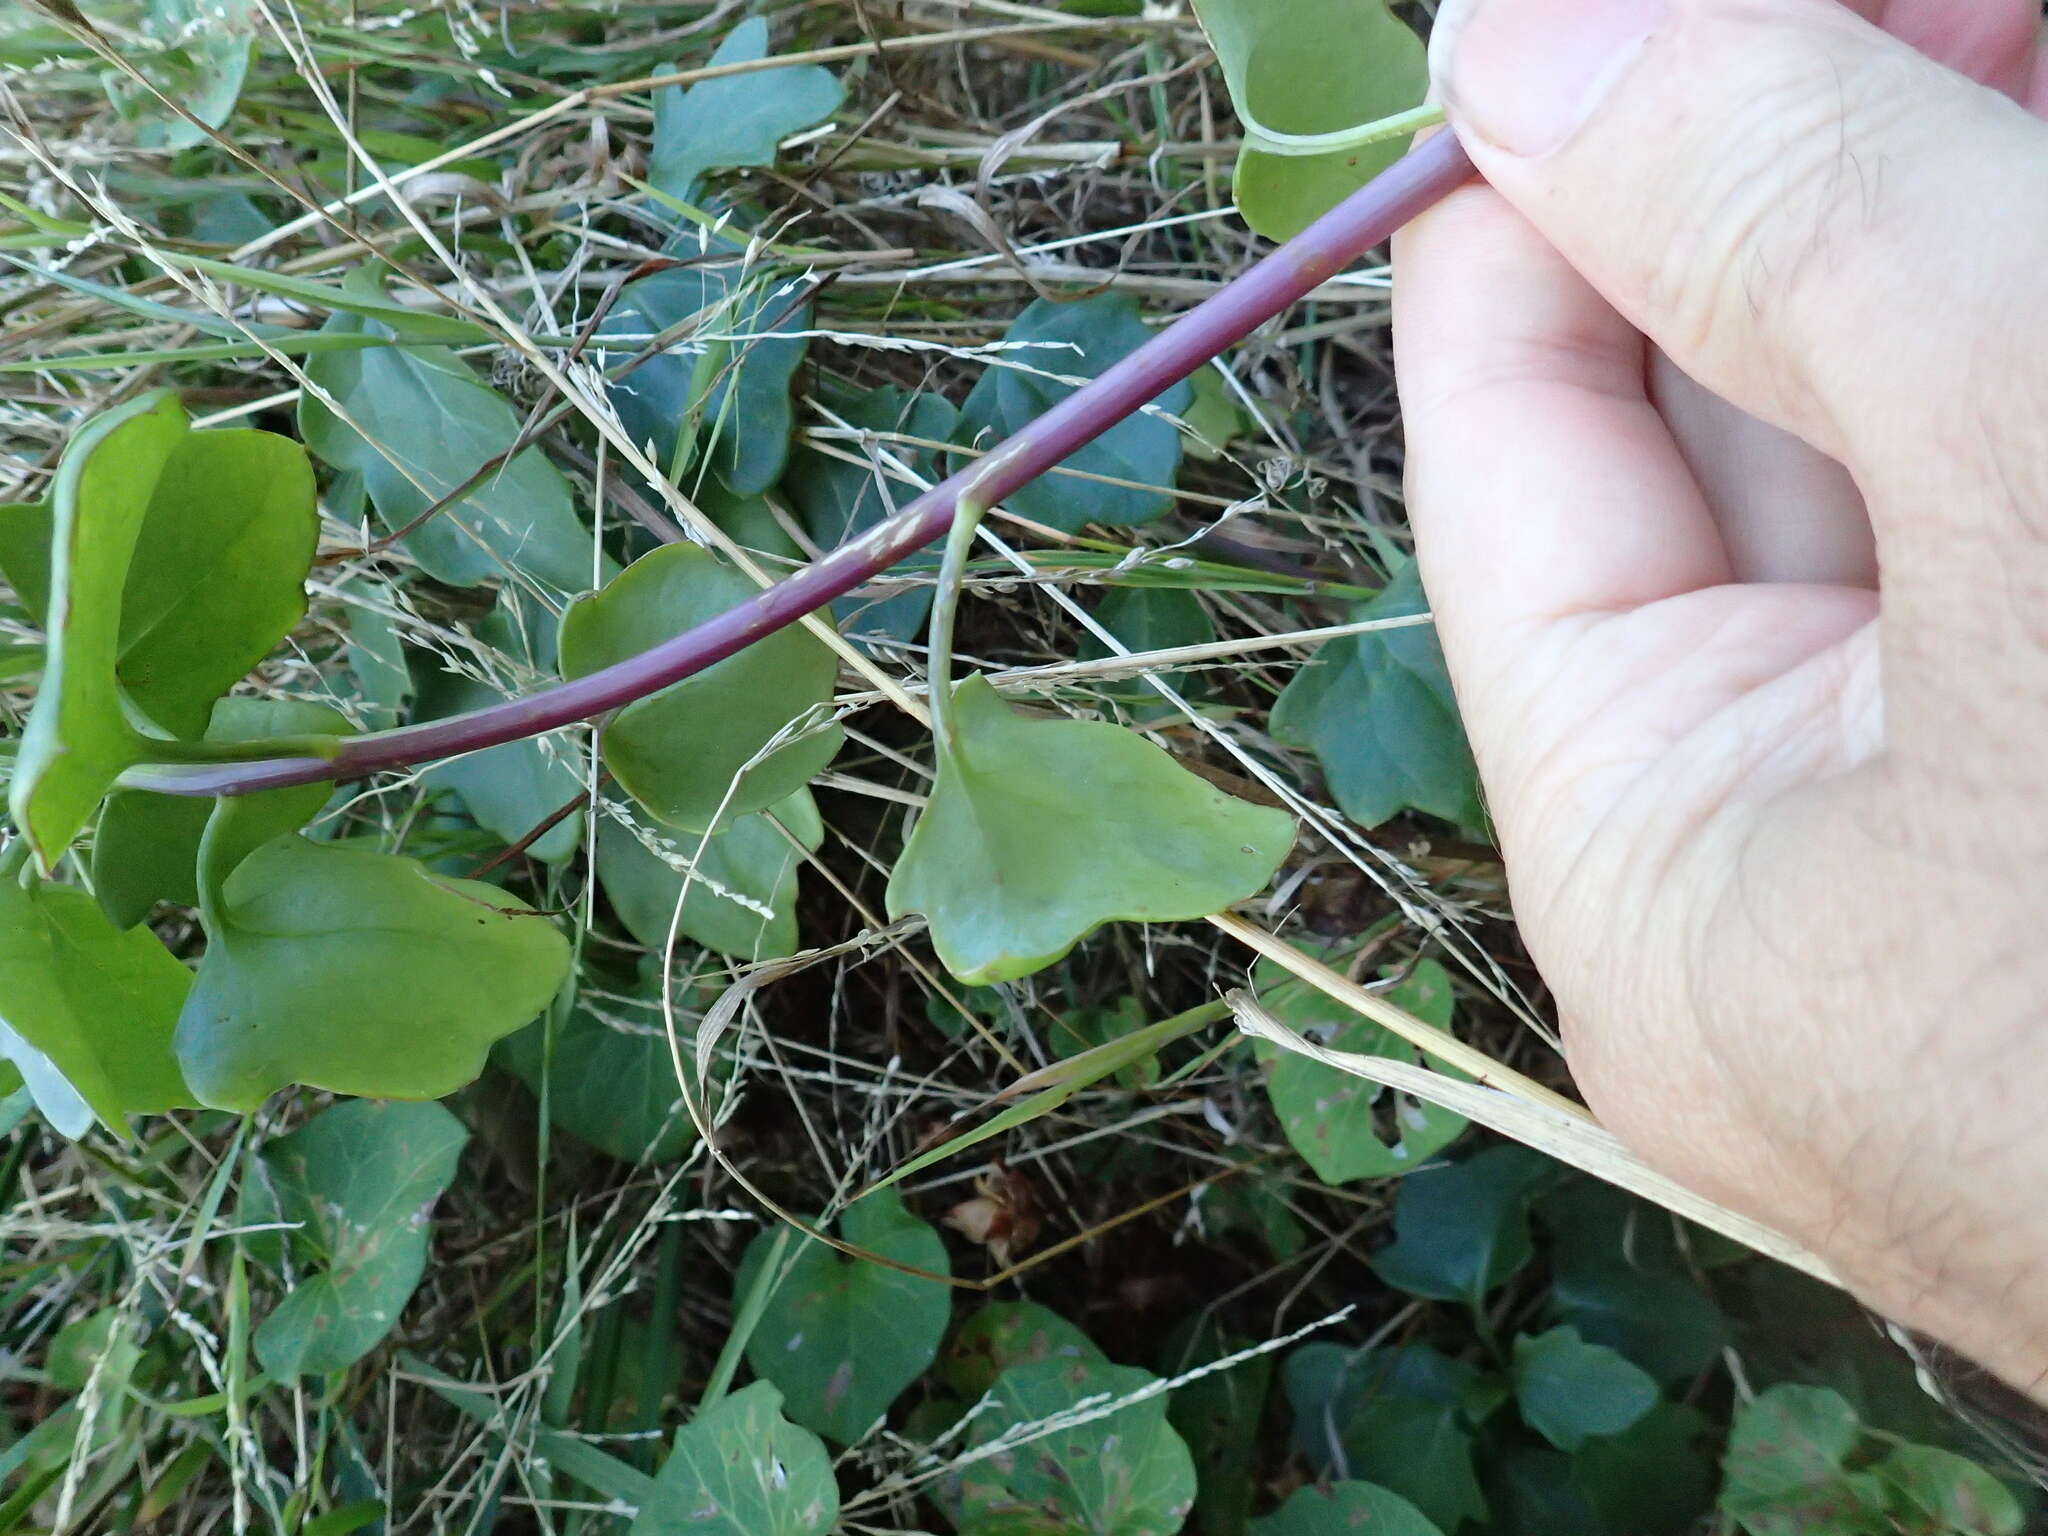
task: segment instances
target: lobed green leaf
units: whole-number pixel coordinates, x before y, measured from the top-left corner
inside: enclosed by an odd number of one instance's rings
[[[1394,162],[1408,149],[1408,134],[1377,143],[1340,143],[1317,154],[1316,137],[1341,135],[1420,106],[1429,87],[1425,48],[1415,33],[1392,13],[1386,0],[1196,0],[1196,11],[1216,52],[1246,136],[1233,183],[1239,211],[1254,230],[1272,240],[1290,239]]]
[[[771,166],[784,139],[833,115],[844,98],[844,88],[830,72],[817,66],[793,65],[663,88],[656,93],[650,179],[655,187],[684,202],[695,200],[700,179],[711,170]],[[710,68],[765,59],[769,54],[769,28],[766,19],[754,16],[730,28],[709,61]]]
[[[1362,633],[1327,642],[1293,679],[1273,707],[1269,728],[1276,741],[1315,753],[1339,807],[1359,826],[1376,827],[1408,807],[1472,829],[1484,826],[1477,775],[1434,629],[1423,626]],[[1359,622],[1404,617],[1428,611],[1414,564],[1400,567],[1378,597],[1354,611]]]
[[[293,1082],[366,1097],[433,1098],[451,1092],[480,1073],[490,1043],[527,1023],[547,1004],[569,971],[568,941],[547,919],[495,886],[434,876],[415,860],[285,836],[266,842],[225,874],[205,869],[200,885],[210,945],[176,1027],[177,1056],[202,1103],[252,1111],[272,1092]],[[237,849],[232,823],[210,825],[203,860]]]
[[[523,422],[511,405],[447,347],[390,347],[319,354],[306,365],[310,388],[299,401],[299,429],[307,446],[331,466],[360,473],[384,529],[397,533],[509,452],[521,437]],[[591,535],[577,517],[569,483],[539,449],[528,446],[490,470],[468,493],[404,536],[401,546],[431,576],[455,586],[472,586],[514,572],[566,593],[589,584],[593,559]],[[324,333],[392,337],[391,327],[359,314],[335,313]],[[379,292],[367,275],[355,285],[366,295]],[[346,414],[346,420],[325,402],[330,397]]]
[[[894,871],[886,896],[890,916],[924,913],[940,957],[954,975],[971,986],[1021,978],[1061,958],[1085,935],[1109,921],[1172,922],[1216,913],[1264,888],[1292,847],[1295,826],[1284,812],[1239,801],[1179,766],[1169,754],[1135,734],[1109,723],[1027,718],[1013,710],[979,674],[954,689],[954,748],[941,754],[938,781]]]
[[[746,1358],[757,1374],[783,1391],[791,1419],[839,1444],[855,1444],[935,1359],[951,1313],[950,1291],[939,1282],[846,1254],[808,1237],[797,1245],[747,1344]],[[850,1204],[841,1216],[838,1233],[844,1242],[893,1262],[940,1275],[949,1273],[948,1253],[936,1230],[909,1212],[894,1191],[883,1191]],[[774,1235],[765,1231],[749,1246],[735,1282],[735,1296],[748,1296],[774,1245]]]
[[[126,1134],[126,1118],[194,1103],[172,1054],[172,1033],[191,983],[190,972],[146,929],[123,933],[109,922],[91,896],[77,889],[46,884],[24,885],[0,878],[0,1054],[15,1064],[45,1118],[65,1135],[82,1136],[96,1117],[118,1134]]]
[[[1387,1089],[1260,1039],[1253,1046],[1265,1072],[1266,1090],[1289,1142],[1326,1184],[1413,1173],[1457,1139],[1469,1124],[1463,1117]],[[1419,1063],[1423,1054],[1386,1028],[1362,1018],[1266,961],[1254,971],[1261,999],[1284,1023],[1338,1051]],[[1388,1000],[1438,1028],[1449,1029],[1456,1006],[1449,976],[1437,961],[1421,960],[1408,979],[1388,994]]]
[[[956,434],[962,443],[988,449],[1016,434],[1080,387],[1067,379],[1093,380],[1150,340],[1152,333],[1129,296],[1104,294],[1068,302],[1039,299],[1021,313],[1004,337],[1013,349],[988,364],[962,408]],[[1052,472],[1012,494],[1004,503],[1009,510],[1055,529],[1076,533],[1091,522],[1119,526],[1146,523],[1170,510],[1182,449],[1181,433],[1171,420],[1136,412],[1063,461],[1061,468],[1132,484],[1118,484]],[[1194,402],[1192,388],[1183,381],[1152,402],[1161,410],[1179,416]]]
[[[781,1413],[782,1396],[770,1383],[758,1382],[703,1410],[694,1421],[678,1430],[651,1492],[630,1528],[629,1536],[821,1536],[833,1527],[840,1505],[830,1455],[817,1436],[788,1422]]]
[[[244,1216],[259,1215],[274,1200],[275,1220],[297,1224],[288,1241],[296,1254],[319,1271],[299,1281],[254,1333],[257,1357],[274,1376],[323,1375],[344,1369],[359,1360],[390,1332],[423,1274],[429,1247],[426,1213],[451,1182],[468,1132],[441,1105],[355,1101],[332,1105],[301,1128],[268,1144],[260,1156],[269,1181],[253,1207],[245,1201]]]

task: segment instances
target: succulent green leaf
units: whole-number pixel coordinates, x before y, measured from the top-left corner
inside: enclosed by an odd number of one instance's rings
[[[1078,1087],[1084,1082],[1096,1082],[1113,1074],[1108,1070],[1096,1070],[1106,1051],[1119,1051],[1125,1041],[1137,1045],[1148,1025],[1142,1002],[1133,997],[1123,997],[1111,1006],[1073,1008],[1053,1019],[1046,1028],[1046,1046],[1063,1066],[1070,1063],[1081,1073],[1079,1080],[1062,1078]],[[1157,1043],[1115,1069],[1113,1075],[1120,1085],[1138,1092],[1155,1086],[1161,1074]]]
[[[134,106],[148,115],[143,140],[177,150],[206,142],[204,127],[221,128],[230,120],[246,79],[258,25],[258,9],[253,0],[149,0],[143,27],[155,46],[140,50],[140,61],[149,77],[168,98],[178,101],[197,122],[170,112],[160,101],[119,77],[110,77],[117,100],[132,90]]]
[[[796,563],[807,557],[804,547],[792,533],[788,524],[789,512],[770,499],[769,493],[743,495],[729,489],[715,476],[701,480],[691,488],[691,498],[710,521],[731,536],[744,549],[777,562]]]
[[[684,202],[693,201],[701,176],[715,169],[772,166],[782,140],[831,116],[845,96],[842,85],[830,72],[817,66],[795,65],[700,81],[688,87],[669,86],[656,93],[650,180],[655,187]],[[712,68],[764,59],[770,54],[768,21],[757,17],[742,21],[728,32],[709,62]]]
[[[379,607],[367,605],[351,606],[348,612],[349,643],[346,654],[348,673],[356,686],[356,710],[368,730],[389,729],[400,722],[415,690],[400,631],[392,616]]]
[[[222,801],[123,789],[109,794],[95,831],[91,853],[95,893],[108,916],[118,927],[129,928],[144,920],[160,901],[196,907],[200,900],[197,864],[205,828]],[[331,708],[305,701],[229,697],[215,703],[204,739],[231,744],[281,736],[349,735],[349,721]],[[245,797],[235,807],[245,847],[300,828],[321,811],[332,793],[329,784],[316,784],[271,790]]]
[[[1299,1488],[1277,1513],[1252,1523],[1253,1536],[1347,1536],[1361,1531],[1373,1536],[1444,1536],[1442,1531],[1406,1500],[1384,1488],[1364,1482],[1340,1482],[1328,1486]]]
[[[797,447],[781,484],[814,543],[821,549],[834,549],[890,518],[918,494],[918,488],[898,478],[889,466],[892,458],[926,482],[944,478],[935,452],[902,443],[876,444],[867,463],[853,463],[815,447]],[[932,609],[935,557],[921,552],[900,562],[867,587],[834,601],[834,616],[849,633],[909,641],[922,632]],[[828,394],[825,402],[853,428],[941,442],[953,438],[959,412],[943,395],[885,387],[858,395]],[[834,444],[843,452],[858,445]]]
[[[788,1422],[781,1413],[782,1395],[771,1385],[760,1381],[716,1403],[676,1433],[671,1451],[658,1474],[652,1496],[642,1505],[628,1536],[821,1536],[833,1527],[840,1504],[829,1453],[817,1436]]]
[[[783,1277],[772,1292],[745,1351],[752,1370],[785,1393],[789,1418],[839,1444],[854,1444],[935,1359],[951,1313],[950,1293],[942,1283],[867,1260],[850,1257],[823,1243],[806,1238],[793,1250]],[[847,1206],[838,1227],[844,1242],[899,1264],[941,1275],[949,1273],[947,1250],[935,1229],[909,1212],[895,1191],[882,1191]],[[735,1283],[735,1296],[747,1296],[774,1246],[773,1234],[764,1232],[748,1248]]]
[[[1157,1394],[962,1467],[960,1487],[966,1530],[991,1536],[1063,1536],[1074,1531],[1097,1536],[1170,1536],[1181,1529],[1195,1501],[1196,1476],[1188,1448],[1167,1421],[1165,1394]],[[1092,1361],[1050,1359],[1011,1366],[988,1391],[993,1407],[976,1419],[971,1443],[976,1449],[1007,1433],[1070,1415],[1084,1399],[1131,1397],[1160,1380],[1147,1371]]]
[[[107,917],[120,929],[130,929],[144,921],[161,901],[192,907],[199,903],[196,868],[199,845],[214,803],[210,798],[169,796],[140,790],[118,789],[107,795],[93,835],[91,857],[94,893]]]
[[[429,1248],[428,1213],[453,1178],[467,1132],[454,1116],[437,1104],[355,1101],[332,1105],[299,1130],[267,1144],[261,1155],[279,1220],[299,1224],[290,1237],[293,1251],[316,1272],[302,1277],[255,1332],[255,1351],[266,1370],[279,1377],[326,1374],[344,1369],[366,1355],[393,1328],[423,1273]]]
[[[886,899],[892,918],[919,911],[929,919],[934,946],[951,973],[971,986],[1021,978],[1063,957],[1083,936],[1109,921],[1172,922],[1216,913],[1262,890],[1292,847],[1295,826],[1286,813],[1237,800],[1180,767],[1169,754],[1137,735],[1107,723],[1027,718],[1011,709],[984,676],[976,675],[954,690],[954,748],[941,754],[938,781],[892,876]]]
[[[1138,654],[1211,643],[1218,634],[1206,608],[1193,592],[1164,587],[1114,587],[1105,595],[1094,617],[1131,653]],[[1105,691],[1127,703],[1141,718],[1162,714],[1172,708],[1143,677],[1108,683]],[[1155,674],[1169,687],[1186,696],[1200,697],[1205,685],[1201,675],[1179,668]],[[1083,639],[1078,658],[1086,661],[1109,656],[1111,650],[1091,634]]]
[[[678,482],[701,451],[720,480],[738,495],[756,495],[774,486],[788,461],[794,418],[792,380],[807,351],[812,308],[798,299],[804,280],[751,268],[736,248],[684,236],[674,253],[699,261],[627,284],[599,331],[599,340],[615,343],[598,354],[616,373],[607,395],[633,442],[649,451],[656,465]],[[666,336],[662,351],[638,361],[643,350]],[[724,263],[703,260],[712,253],[730,256]]]
[[[1015,349],[990,362],[963,406],[956,436],[962,443],[987,449],[1016,434],[1080,387],[1067,379],[1092,380],[1150,340],[1152,333],[1129,296],[1100,295],[1070,302],[1038,299],[1013,322],[1004,339]],[[1062,468],[1134,483],[1124,486],[1053,471],[1005,499],[1006,509],[1057,529],[1075,533],[1089,524],[1130,525],[1148,522],[1170,510],[1182,449],[1181,433],[1172,422],[1152,414],[1134,413],[1063,462]],[[1153,402],[1164,411],[1178,416],[1193,403],[1192,388],[1183,381]]]
[[[983,1396],[1003,1373],[1014,1365],[1051,1360],[1107,1363],[1107,1358],[1082,1330],[1042,1305],[1025,1302],[992,1302],[980,1308],[964,1322],[947,1345],[937,1367],[937,1376],[951,1394],[970,1402]]]
[[[15,1063],[46,1120],[67,1136],[82,1136],[96,1115],[110,1129],[125,1135],[127,1115],[154,1113],[195,1102],[171,1054],[172,1031],[192,980],[189,972],[146,929],[123,933],[109,922],[90,895],[73,888],[42,884],[26,888],[13,879],[0,880],[0,1055]]]
[[[598,826],[596,865],[597,876],[620,921],[640,944],[657,953],[665,952],[672,921],[681,935],[719,953],[755,961],[787,957],[797,952],[796,894],[804,850],[815,851],[823,842],[823,824],[809,790],[802,790],[766,812],[743,816],[712,836],[656,829],[645,833],[666,846],[660,854],[643,841],[643,833],[608,816]],[[670,860],[696,872],[688,879]]]
[[[1490,1446],[1482,1459],[1482,1482],[1491,1515],[1487,1530],[1512,1531],[1518,1536],[1618,1536],[1602,1526],[1586,1496],[1573,1479],[1573,1459],[1547,1445],[1504,1434]]]
[[[1484,826],[1477,776],[1434,628],[1419,626],[1345,636],[1326,643],[1293,679],[1274,706],[1270,729],[1276,741],[1315,753],[1339,807],[1358,825],[1374,828],[1408,807],[1466,827]],[[1380,595],[1354,612],[1358,621],[1406,617],[1428,611],[1413,562],[1401,567]]]
[[[1371,1482],[1398,1494],[1444,1531],[1456,1532],[1465,1520],[1483,1521],[1488,1513],[1474,1461],[1473,1406],[1487,1386],[1473,1367],[1420,1344],[1372,1351],[1352,1351],[1333,1344],[1311,1344],[1293,1352],[1283,1368],[1284,1389],[1294,1413],[1294,1445],[1314,1468],[1342,1468],[1342,1475]]]
[[[791,625],[700,673],[620,710],[602,732],[603,760],[622,786],[654,816],[674,826],[698,831],[789,798],[825,767],[844,737],[836,725],[819,729],[761,756],[778,734],[831,697],[837,658],[815,635]],[[561,672],[572,679],[622,661],[731,608],[756,593],[754,583],[698,545],[672,544],[643,556],[602,589],[575,601],[561,621]]]
[[[1192,378],[1193,400],[1188,410],[1182,413],[1182,420],[1194,435],[1184,442],[1184,452],[1207,463],[1222,460],[1231,445],[1254,424],[1218,365],[1200,369]]]
[[[1617,1435],[1638,1423],[1659,1398],[1655,1380],[1613,1350],[1584,1341],[1575,1329],[1564,1325],[1539,1335],[1521,1335],[1515,1341],[1512,1379],[1517,1402],[1525,1422],[1562,1451],[1577,1451],[1588,1439]]]
[[[1374,1258],[1374,1268],[1386,1282],[1412,1295],[1481,1307],[1487,1294],[1518,1272],[1533,1256],[1528,1213],[1531,1200],[1559,1175],[1559,1166],[1539,1154],[1511,1145],[1490,1147],[1458,1163],[1423,1170],[1402,1183],[1395,1206],[1395,1241]]]
[[[1273,240],[1289,239],[1382,171],[1407,149],[1408,135],[1377,143],[1341,143],[1341,135],[1421,106],[1429,83],[1424,46],[1413,31],[1391,13],[1386,0],[1197,0],[1196,11],[1213,44],[1246,136],[1234,179],[1239,211],[1257,232]],[[1324,135],[1340,136],[1326,152],[1314,153]]]
[[[233,826],[217,821],[209,827],[200,881],[210,945],[176,1028],[177,1055],[202,1102],[221,1108],[253,1110],[274,1090],[295,1082],[348,1094],[400,1098],[438,1098],[476,1077],[491,1043],[528,1022],[548,1003],[568,972],[570,948],[558,929],[517,899],[486,883],[436,877],[414,860],[352,848],[320,846],[290,835],[267,842],[222,877],[213,865],[216,841],[233,843]]]
[[[309,389],[299,403],[299,426],[306,445],[331,467],[360,472],[381,524],[394,533],[478,474],[519,440],[523,423],[509,402],[478,378],[467,363],[448,348],[388,346],[320,354],[307,363],[308,378],[347,413],[346,422]],[[568,482],[539,448],[528,447],[491,471],[460,501],[444,508],[402,540],[403,548],[430,576],[453,585],[473,586],[515,571],[562,592],[580,591],[591,579],[592,538],[577,516]],[[390,327],[359,315],[336,313],[322,333],[390,337]]]
[[[1326,1184],[1405,1175],[1423,1166],[1457,1138],[1468,1124],[1464,1117],[1378,1086],[1262,1040],[1254,1046],[1266,1074],[1267,1092],[1289,1142]],[[1382,1026],[1363,1019],[1266,961],[1254,973],[1262,1001],[1291,1028],[1342,1052],[1421,1062],[1421,1052]],[[1439,963],[1423,959],[1388,999],[1439,1029],[1450,1028],[1455,1005],[1450,979]]]
[[[62,1327],[50,1341],[45,1368],[50,1385],[64,1392],[82,1392],[96,1374],[101,1378],[102,1390],[116,1401],[142,1360],[143,1350],[135,1338],[137,1319],[119,1306],[109,1306]]]
[[[271,433],[241,430],[191,432],[174,402],[117,431],[94,455],[103,472],[82,477],[70,498],[71,535],[60,535],[64,490],[49,505],[0,508],[0,564],[31,614],[48,625],[56,566],[61,563],[78,593],[94,605],[81,627],[78,602],[71,603],[60,650],[74,665],[60,670],[75,688],[81,639],[110,625],[116,631],[114,676],[124,699],[173,736],[197,736],[205,727],[212,704],[272,650],[306,612],[304,581],[318,537],[314,479],[303,448]],[[115,524],[131,516],[138,494],[145,505],[129,546],[115,536]],[[128,456],[123,443],[141,447],[145,431],[157,444],[139,457]],[[82,553],[87,567],[71,568]]]
[[[256,430],[188,431],[160,465],[125,575],[119,607],[119,680],[130,701],[173,735],[194,736],[206,727],[210,706],[273,649],[307,611],[304,583],[318,538],[314,473],[303,449],[288,439]],[[47,623],[54,527],[50,505],[0,507],[0,563],[31,615]]]
[[[53,487],[47,657],[44,677],[23,736],[10,788],[10,812],[46,870],[52,869],[122,771],[143,759],[146,743],[127,719],[117,675],[121,651],[122,593],[152,494],[165,465],[189,433],[189,421],[173,394],[157,392],[100,415],[76,434],[61,459]]]

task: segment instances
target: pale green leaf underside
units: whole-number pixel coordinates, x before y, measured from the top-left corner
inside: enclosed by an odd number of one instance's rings
[[[177,1055],[201,1100],[217,1107],[252,1111],[272,1092],[294,1081],[344,1094],[400,1098],[438,1098],[476,1077],[491,1043],[532,1020],[550,1000],[569,969],[569,943],[550,922],[495,886],[435,876],[414,860],[351,848],[319,846],[289,835],[264,844],[228,876],[208,916],[209,948],[177,1027]]]
[[[63,455],[54,484],[47,655],[43,681],[21,743],[10,791],[10,812],[46,869],[52,868],[122,771],[142,759],[144,741],[126,719],[116,671],[121,651],[122,593],[150,497],[165,464],[189,432],[189,421],[174,395],[160,391],[97,417],[78,433]]]
[[[171,1054],[172,1031],[191,982],[190,973],[146,929],[123,933],[109,922],[90,895],[75,888],[41,885],[28,889],[9,878],[0,881],[0,1053],[19,1067],[45,1116],[65,1134],[81,1135],[94,1116],[123,1134],[127,1115],[155,1113],[194,1102]]]
[[[160,392],[96,417],[67,448],[46,507],[8,507],[0,518],[0,562],[49,633],[45,672],[16,766],[10,809],[46,867],[69,845],[123,770],[150,755],[142,717],[174,736],[198,736],[214,703],[276,645],[306,611],[303,583],[317,540],[314,480],[305,452],[285,438],[247,430],[195,432],[174,396]]]
[[[894,872],[887,895],[890,916],[924,913],[940,957],[958,978],[975,986],[1026,976],[1064,956],[1085,935],[1109,921],[1173,922],[1217,913],[1263,889],[1292,846],[1295,825],[1286,813],[1237,800],[1180,767],[1169,754],[1133,733],[1108,723],[1026,718],[1009,707],[984,676],[960,683],[954,701],[955,750],[941,755],[939,780]]]
[[[1399,120],[1422,104],[1428,83],[1426,55],[1419,37],[1380,0],[1197,0],[1196,10],[1213,44],[1246,135],[1234,182],[1239,210],[1256,231],[1274,240],[1289,239],[1399,158],[1420,119]]]
[[[205,729],[213,703],[261,662],[306,614],[304,582],[316,549],[318,530],[315,476],[304,448],[284,437],[250,429],[191,432],[164,465],[139,535],[123,596],[119,677],[131,700],[165,730],[184,737]]]

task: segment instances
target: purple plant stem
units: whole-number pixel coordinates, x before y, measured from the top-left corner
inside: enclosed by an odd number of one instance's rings
[[[949,531],[960,494],[975,482],[981,466],[970,466],[925,493],[889,520],[758,596],[637,656],[590,674],[472,713],[347,739],[334,758],[290,757],[237,763],[145,767],[124,775],[123,784],[177,795],[234,795],[290,785],[359,777],[520,740],[616,710],[713,665],[861,586]],[[992,505],[1042,475],[1335,276],[1476,173],[1456,137],[1445,131],[1428,140],[1302,233],[990,453],[978,493]]]

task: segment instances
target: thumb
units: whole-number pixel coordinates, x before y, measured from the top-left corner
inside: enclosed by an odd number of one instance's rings
[[[1983,483],[2027,482],[2015,500],[2040,500],[2039,404],[2047,390],[2048,129],[2005,98],[1938,65],[1832,0],[1445,0],[1432,50],[1438,93],[1482,172],[1610,302],[1703,385],[1848,464],[1870,501],[1888,574],[1925,570],[1926,508],[1954,499],[1959,457],[1982,456]]]

